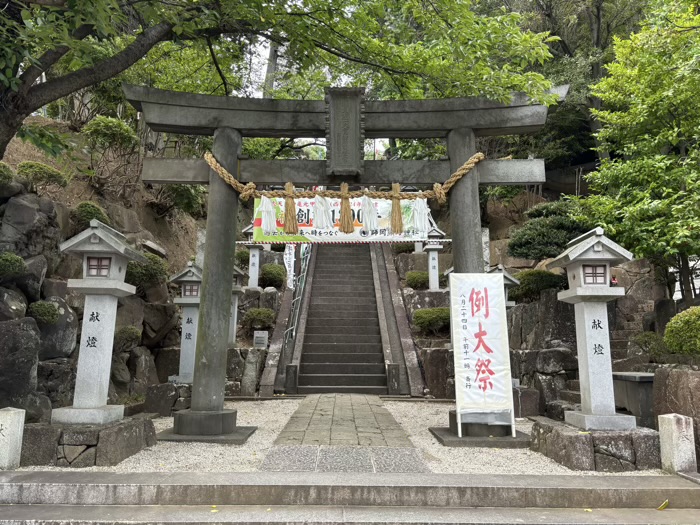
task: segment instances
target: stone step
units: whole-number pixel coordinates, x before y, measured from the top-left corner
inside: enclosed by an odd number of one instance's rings
[[[579,391],[567,390],[563,390],[559,392],[559,396],[560,400],[570,403],[574,404],[581,403],[581,394]]]
[[[379,326],[368,327],[356,326],[339,326],[334,323],[329,322],[324,326],[317,326],[311,327],[307,326],[305,333],[307,336],[310,335],[373,335],[380,336],[380,331]]]
[[[610,342],[612,350],[613,349],[625,350],[629,347],[629,342],[626,338],[621,340],[611,340]]]
[[[321,506],[231,505],[218,505],[215,510],[209,505],[132,506],[66,505],[0,506],[0,523],[31,523],[45,525],[63,525],[68,523],[128,525],[149,525],[155,523],[172,525],[204,523],[251,525],[265,523],[270,525],[307,524],[344,524],[348,525],[371,524],[415,525],[419,523],[440,524],[487,525],[517,523],[522,525],[575,523],[584,525],[602,523],[628,525],[642,523],[639,509],[601,509],[593,507],[587,517],[581,509],[550,508],[545,512],[537,508],[488,508],[414,507]],[[697,510],[670,508],[654,514],[654,522],[661,525],[696,522]]]
[[[382,354],[382,347],[380,342],[373,343],[369,342],[363,343],[354,342],[350,343],[340,343],[318,342],[312,343],[305,341],[303,345],[303,353],[353,353],[362,354],[376,352]]]
[[[627,330],[636,332],[640,332],[643,331],[643,325],[641,320],[637,321],[629,321],[623,322],[621,323],[621,327],[623,330]]]
[[[335,364],[340,363],[363,364],[381,364],[383,367],[384,358],[383,353],[374,351],[370,353],[352,352],[305,352],[302,354],[301,361],[302,366],[309,364]]]
[[[345,317],[344,313],[348,311],[361,313],[363,317],[369,317],[376,314],[376,305],[372,308],[358,308],[358,304],[352,304],[343,302],[338,304],[328,303],[313,303],[313,297],[309,314],[324,313],[322,312],[344,314],[337,317]]]
[[[611,358],[615,360],[624,359],[628,358],[628,351],[627,347],[623,348],[612,348],[611,351]]]
[[[639,304],[638,305],[638,310],[643,313],[652,312],[654,311],[654,301],[646,301]]]
[[[351,265],[344,266],[330,265],[326,266],[322,265],[317,265],[314,270],[314,275],[345,277],[354,276],[363,276],[372,275],[373,273],[371,266],[363,267],[359,267]]]
[[[358,284],[319,284],[314,282],[313,293],[329,291],[338,294],[349,292],[353,293],[360,292],[371,292],[373,295],[375,290],[374,285]]]
[[[310,344],[319,343],[330,344],[334,343],[355,344],[381,344],[381,337],[378,335],[349,335],[325,334],[321,335],[307,334],[304,339],[304,346]]]
[[[379,327],[379,322],[376,316],[373,318],[322,318],[314,317],[307,320],[306,328],[307,332],[310,328],[331,326],[338,327],[357,327],[368,328]]]
[[[332,308],[329,308],[325,305],[317,305],[309,309],[309,320],[314,319],[369,319],[376,320],[378,319],[378,315],[376,311],[367,311],[363,309],[359,309],[353,305],[349,308],[340,309],[338,304]]]
[[[565,412],[571,410],[575,411],[581,409],[580,405],[561,400],[556,400],[547,403],[545,410],[545,415],[552,419],[563,421],[565,416],[564,415]]]
[[[366,305],[367,309],[376,311],[376,298],[373,293],[372,296],[364,296],[356,297],[350,296],[342,298],[342,301],[337,298],[331,296],[327,297],[318,297],[312,293],[311,300],[311,305],[321,305],[319,304],[332,305],[340,301],[345,305],[356,305],[361,306]]]
[[[374,286],[374,281],[372,276],[367,276],[367,277],[348,279],[338,278],[338,276],[326,276],[314,275],[313,280],[313,286],[322,285],[351,285]]]
[[[316,265],[322,264],[331,265],[349,265],[353,264],[362,265],[371,265],[371,259],[369,255],[361,255],[347,254],[349,255],[332,257],[326,256],[318,256],[316,260]]]
[[[621,340],[625,339],[627,340],[639,333],[635,330],[612,330],[610,336],[610,340]]]
[[[343,386],[339,385],[319,386],[310,386],[298,386],[297,391],[300,394],[311,394],[334,393],[354,393],[359,394],[386,395],[388,392],[386,386]]]
[[[568,390],[576,391],[580,391],[580,380],[576,379],[577,380],[568,380],[567,382],[567,386]]]
[[[700,509],[700,485],[676,476],[609,476],[461,474],[427,473],[420,474],[390,473],[375,474],[349,473],[296,472],[292,475],[282,472],[189,472],[133,473],[46,471],[24,471],[20,472],[0,472],[0,505],[142,505],[147,506],[206,505],[210,510],[215,505],[316,505],[384,507],[395,512],[401,507],[461,508],[463,517],[467,517],[470,508],[514,508],[520,512],[527,508],[571,508],[580,511],[580,520],[591,518],[580,509],[593,508],[655,509],[667,498],[674,509]],[[661,519],[664,513],[659,512],[650,517],[649,513],[642,513],[640,524]],[[115,518],[104,514],[102,520]],[[207,519],[217,518],[209,512]]]
[[[353,363],[306,363],[302,360],[300,373],[304,375],[309,374],[322,374],[326,375],[331,374],[341,374],[345,375],[370,374],[372,375],[385,374],[385,364],[373,362],[371,363],[363,363],[359,362]]]
[[[375,300],[376,298],[375,292],[373,288],[370,290],[357,290],[353,291],[349,290],[340,292],[324,288],[319,289],[314,289],[312,293],[312,299],[329,297],[330,298],[362,298],[371,300]]]
[[[308,375],[303,373],[298,375],[298,386],[382,386],[386,387],[386,377],[385,373],[379,374],[314,374]]]

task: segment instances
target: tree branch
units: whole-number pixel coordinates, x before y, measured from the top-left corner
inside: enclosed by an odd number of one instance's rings
[[[206,41],[215,67],[222,81],[226,96],[230,94],[226,77],[223,72],[220,66],[215,53],[212,45],[211,38],[207,35]]]

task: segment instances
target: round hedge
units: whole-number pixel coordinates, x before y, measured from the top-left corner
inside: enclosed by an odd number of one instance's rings
[[[284,286],[286,274],[285,267],[282,265],[270,263],[262,266],[260,276],[260,283],[263,288],[270,287],[280,288]]]
[[[424,271],[410,271],[406,273],[406,282],[407,286],[415,290],[423,290],[429,288],[429,276],[428,272]]]
[[[166,282],[169,274],[169,268],[167,262],[159,256],[149,253],[144,253],[147,261],[143,263],[134,261],[128,263],[125,281],[129,284],[142,287]]]
[[[24,260],[16,254],[9,252],[3,252],[0,256],[0,280],[19,276],[25,274],[27,269]]]
[[[246,313],[243,319],[242,324],[248,334],[252,334],[252,331],[268,329],[273,327],[275,319],[275,313],[272,309],[264,308],[251,308]]]
[[[47,301],[38,301],[29,305],[27,312],[28,316],[33,318],[40,323],[50,325],[57,323],[59,319],[59,311],[56,305]]]
[[[30,161],[24,161],[19,164],[17,170],[18,176],[24,178],[34,185],[56,185],[64,188],[68,184],[68,180],[64,174],[58,170],[52,167],[42,163]]]
[[[80,232],[88,228],[91,220],[95,219],[110,227],[111,222],[105,211],[97,204],[91,201],[86,201],[79,204],[71,213],[71,217],[75,225],[76,232]]]
[[[392,243],[392,250],[394,254],[411,253],[415,252],[415,243],[410,243],[407,242],[403,243]]]
[[[664,337],[664,341],[670,352],[674,354],[696,355],[700,355],[700,307],[691,307],[673,317],[666,326]]]
[[[141,340],[142,332],[134,326],[125,326],[120,328],[115,332],[114,339],[114,353],[126,352],[139,345]]]
[[[566,288],[568,282],[566,276],[554,274],[554,273],[542,270],[526,270],[517,274],[516,277],[521,283],[509,290],[508,296],[510,300],[521,303],[524,302],[532,302],[538,300],[542,291],[549,289],[553,289],[562,290]]]
[[[1,161],[0,162],[0,185],[6,185],[11,183],[14,179],[14,174],[12,168],[7,164]]]
[[[249,260],[250,254],[249,250],[245,249],[237,249],[235,253],[236,263],[237,266],[242,269],[247,269],[249,264]]]
[[[438,335],[449,331],[450,325],[450,308],[439,307],[437,308],[426,308],[415,311],[413,315],[413,323],[423,334],[430,335]]]

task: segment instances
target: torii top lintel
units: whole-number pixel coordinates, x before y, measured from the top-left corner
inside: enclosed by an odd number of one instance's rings
[[[237,129],[245,137],[321,137],[326,135],[327,101],[261,99],[200,95],[125,84],[123,88],[127,99],[136,109],[143,112],[147,124],[155,131],[200,135],[213,135],[216,128],[227,127]],[[364,137],[369,138],[444,138],[452,129],[471,128],[477,136],[493,136],[525,133],[539,130],[545,123],[548,107],[534,103],[522,94],[516,94],[508,105],[481,98],[461,98],[395,101],[364,101]],[[562,99],[566,96],[568,85],[551,90]]]

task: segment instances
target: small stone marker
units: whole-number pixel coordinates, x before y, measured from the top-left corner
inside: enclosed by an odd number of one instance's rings
[[[268,339],[269,335],[267,331],[254,331],[254,337],[253,342],[254,348],[259,349],[267,349],[268,343]]]
[[[248,244],[247,247],[249,251],[249,258],[248,273],[249,277],[247,287],[259,287],[259,278],[260,262],[261,258],[260,254],[263,248],[263,246],[259,244]]]
[[[439,278],[440,278],[439,265],[439,258],[438,253],[443,249],[443,245],[439,241],[444,238],[445,234],[435,226],[428,233],[428,242],[424,244],[424,249],[428,254],[429,291],[439,291],[440,287]]]
[[[0,410],[0,470],[12,470],[20,467],[20,460],[24,428],[25,410],[13,408],[5,408]]]
[[[668,414],[658,416],[662,469],[673,473],[682,472],[697,472],[697,463],[693,422],[692,418],[678,414]]]

